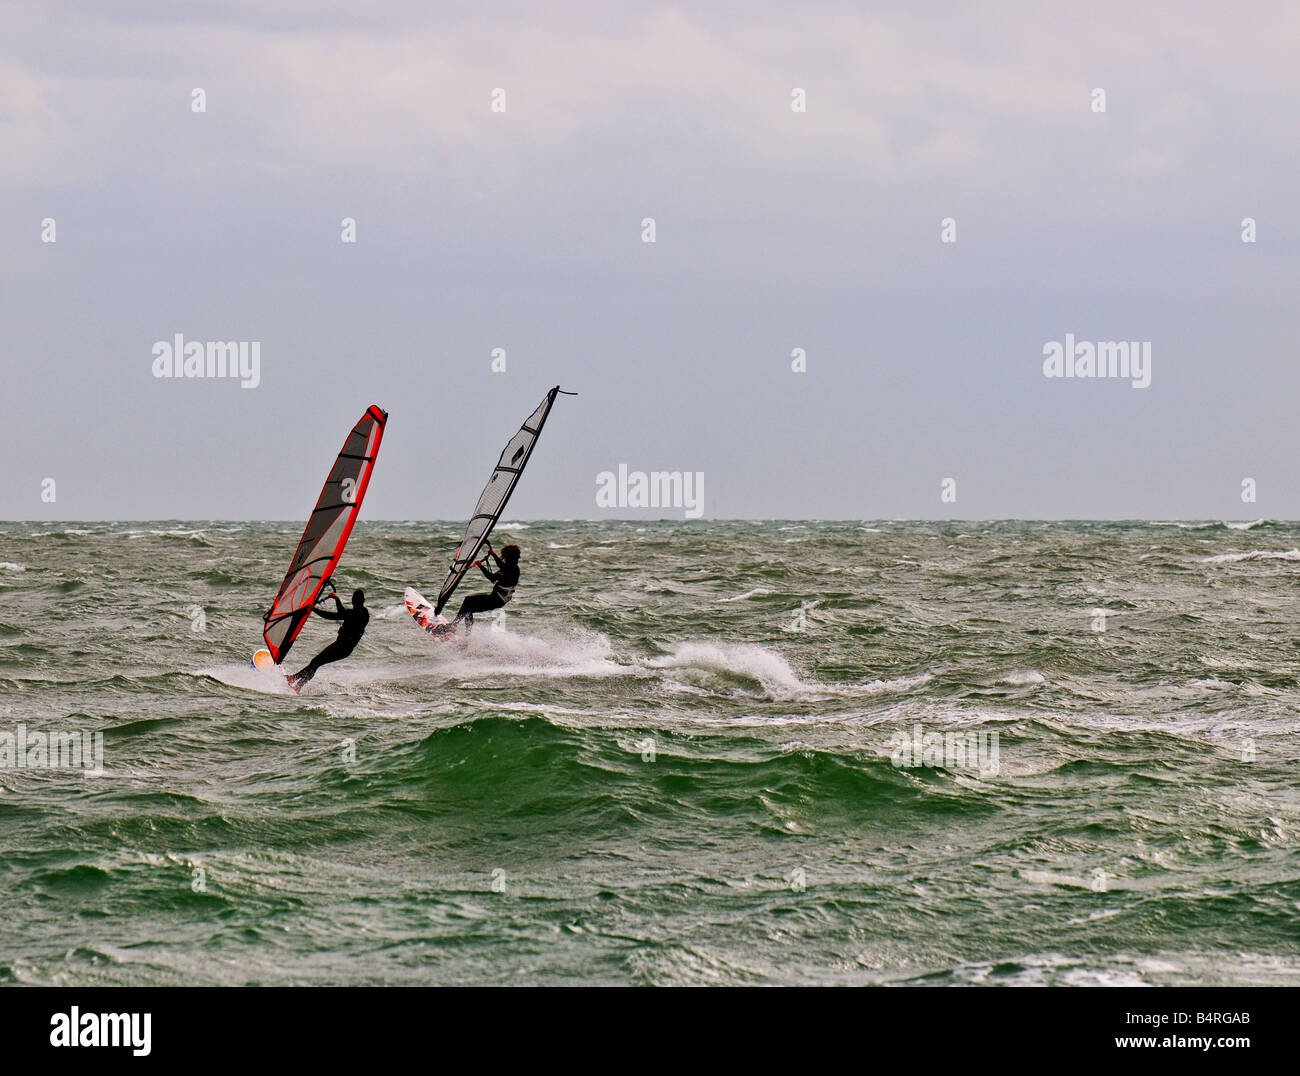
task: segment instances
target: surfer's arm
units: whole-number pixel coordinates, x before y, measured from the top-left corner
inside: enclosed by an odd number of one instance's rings
[[[340,598],[335,594],[330,596],[335,603],[336,609],[332,612],[322,607],[319,603],[314,606],[313,611],[318,615],[325,619],[334,620],[340,620],[344,619],[344,609]]]
[[[488,568],[481,560],[478,565],[483,575],[490,581],[495,583],[499,578],[499,572],[495,572]]]

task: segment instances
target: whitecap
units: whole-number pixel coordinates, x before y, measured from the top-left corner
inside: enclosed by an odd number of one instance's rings
[[[1272,559],[1293,561],[1300,560],[1300,549],[1295,548],[1284,552],[1264,550],[1257,550],[1240,553],[1228,553],[1202,558],[1202,562],[1215,564],[1259,560],[1268,560]]]
[[[1046,678],[1039,672],[1032,670],[1012,672],[1001,678],[996,682],[1018,686],[1043,683]]]

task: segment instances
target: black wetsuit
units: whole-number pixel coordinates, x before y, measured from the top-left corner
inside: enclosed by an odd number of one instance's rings
[[[499,609],[510,601],[520,578],[518,563],[509,564],[494,557],[499,565],[497,572],[490,571],[481,561],[479,567],[483,575],[495,584],[491,593],[471,595],[463,601],[456,616],[455,623],[464,622],[467,634],[472,628],[474,614]]]
[[[292,685],[299,688],[311,680],[321,666],[346,658],[351,654],[362,638],[369,620],[369,614],[364,605],[350,609],[346,609],[337,595],[331,595],[337,610],[332,613],[317,606],[313,611],[324,619],[343,621],[335,641],[315,656],[307,666],[289,679]]]

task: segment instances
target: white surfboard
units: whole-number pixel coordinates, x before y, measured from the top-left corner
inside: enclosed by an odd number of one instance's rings
[[[455,627],[443,616],[434,612],[434,607],[417,591],[411,587],[407,587],[404,594],[406,606],[417,624],[431,636],[437,639],[446,639],[455,634]]]

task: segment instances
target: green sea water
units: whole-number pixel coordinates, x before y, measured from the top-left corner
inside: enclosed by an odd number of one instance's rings
[[[341,592],[364,586],[373,620],[359,649],[294,696],[278,672],[247,667],[301,524],[155,522],[0,525],[0,921],[0,982],[42,984],[1231,984],[1300,982],[1300,823],[1296,596],[1300,523],[506,522],[493,539],[523,546],[523,580],[503,620],[481,619],[469,640],[431,641],[401,604],[405,586],[436,593],[459,527],[431,522],[360,522],[335,579]],[[40,766],[32,735],[103,732],[103,774]],[[286,663],[295,669],[334,637],[330,624],[312,621]]]

